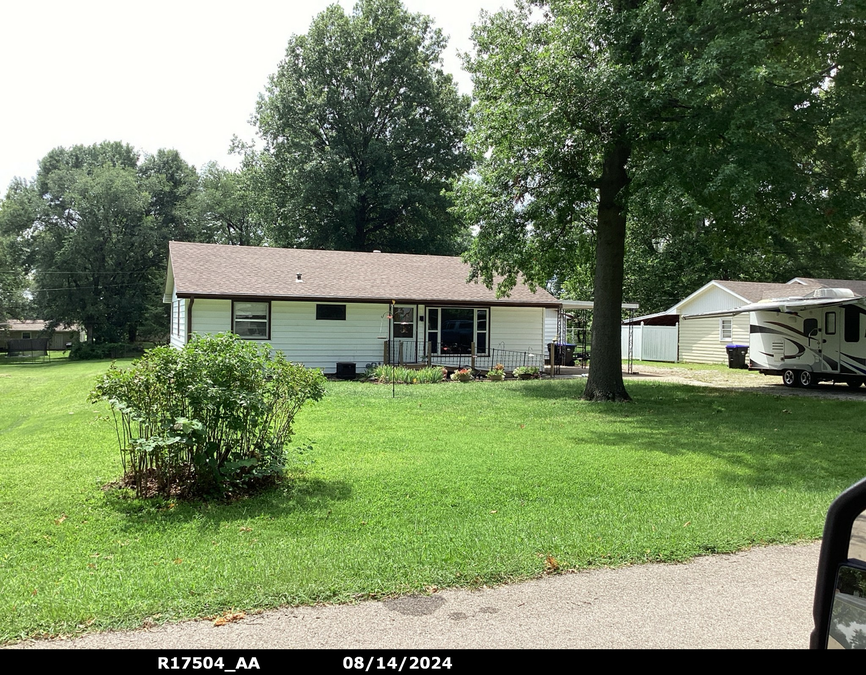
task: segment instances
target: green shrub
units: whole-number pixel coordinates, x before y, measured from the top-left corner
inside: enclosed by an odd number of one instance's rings
[[[69,355],[70,360],[85,360],[115,358],[134,357],[142,356],[144,349],[141,345],[128,343],[101,343],[91,344],[84,342],[75,342],[71,348]]]
[[[307,400],[318,401],[324,394],[325,377],[320,372],[289,363],[279,351],[272,357],[268,345],[242,340],[232,333],[193,337],[181,351],[167,346],[150,349],[127,369],[111,368],[97,383],[91,394],[91,401],[107,400],[113,408],[125,473],[141,497],[154,492],[191,497],[222,493],[239,487],[254,488],[271,483],[285,471],[286,446],[292,434],[292,419]]]

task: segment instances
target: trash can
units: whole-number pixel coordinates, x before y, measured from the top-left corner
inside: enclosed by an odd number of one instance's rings
[[[740,345],[732,344],[726,346],[726,348],[728,359],[728,365],[730,369],[747,369],[746,356],[748,349],[748,345]]]
[[[555,365],[575,366],[574,351],[577,345],[569,343],[547,343],[548,355],[552,346],[555,347],[554,352]]]

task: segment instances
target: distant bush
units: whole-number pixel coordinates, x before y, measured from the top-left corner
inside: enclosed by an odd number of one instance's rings
[[[86,360],[115,358],[134,357],[141,356],[144,350],[143,346],[138,344],[122,343],[103,343],[89,344],[85,342],[75,342],[71,348],[69,356],[70,360]]]
[[[394,382],[405,384],[434,383],[442,382],[445,378],[447,371],[440,367],[433,367],[416,370],[399,366],[379,365],[368,370],[365,376],[368,380],[380,383],[390,383]]]
[[[91,394],[91,401],[106,400],[113,408],[125,474],[140,497],[155,493],[192,497],[260,487],[274,482],[286,469],[286,446],[292,434],[292,419],[306,401],[322,399],[326,380],[320,371],[289,363],[279,351],[273,358],[267,345],[246,341],[230,333],[195,337],[180,351],[167,346],[150,349],[127,369],[112,368],[99,380]]]

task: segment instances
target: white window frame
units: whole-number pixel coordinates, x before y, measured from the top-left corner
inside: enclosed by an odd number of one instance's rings
[[[270,339],[271,309],[271,303],[268,301],[252,300],[232,300],[232,331],[243,339],[252,340],[260,340],[265,341]],[[237,307],[241,305],[263,305],[265,309],[265,319],[251,318],[243,318],[239,320],[247,323],[263,324],[265,328],[265,335],[248,335],[238,332],[237,327],[238,319],[237,314],[238,312]]]
[[[721,317],[719,320],[719,341],[724,342],[732,342],[733,338],[733,321],[732,317]],[[727,330],[726,327],[726,322],[727,324]]]

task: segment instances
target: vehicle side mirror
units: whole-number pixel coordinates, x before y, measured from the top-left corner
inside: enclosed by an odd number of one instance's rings
[[[811,634],[810,645],[811,649],[866,649],[866,478],[844,491],[831,505],[826,519],[821,549],[813,609],[814,629]]]

